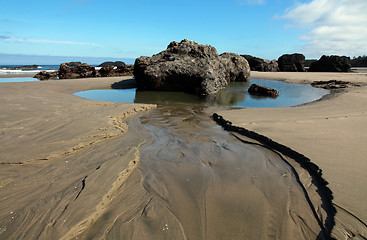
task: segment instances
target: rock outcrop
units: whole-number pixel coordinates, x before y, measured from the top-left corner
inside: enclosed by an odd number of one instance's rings
[[[110,65],[104,65],[98,72],[97,76],[103,77],[122,76],[126,76],[133,75],[134,66],[132,65],[126,65],[123,63],[118,66]]]
[[[317,87],[326,89],[331,90],[338,89],[342,89],[350,87],[356,87],[361,85],[351,83],[351,82],[344,81],[338,80],[330,80],[328,81],[315,81],[312,83],[310,84],[314,87]]]
[[[60,67],[58,73],[59,79],[66,79],[85,78],[96,77],[96,71],[94,66],[91,66],[85,63],[78,63],[72,62],[74,63],[64,63],[60,64]]]
[[[13,67],[8,68],[11,70],[22,70],[37,69],[41,67],[39,65],[35,65],[35,64],[33,65],[28,65]]]
[[[343,56],[337,56],[333,55],[331,56],[327,56],[323,55],[319,60],[311,64],[311,65],[308,71],[311,72],[350,72],[351,70],[351,62],[349,57]]]
[[[303,54],[299,54],[295,53],[296,54],[285,54],[280,57],[279,58],[278,60],[279,70],[285,72],[305,72],[305,57]]]
[[[103,62],[103,63],[97,66],[98,67],[113,66],[115,66],[116,67],[125,65],[125,63],[121,61],[116,61],[114,62],[110,61],[106,61],[108,62]]]
[[[255,84],[253,84],[249,87],[248,91],[249,93],[254,95],[267,97],[276,98],[280,95],[279,94],[278,90],[277,90],[263,86]]]
[[[166,50],[150,57],[144,56],[136,59],[134,66],[134,74],[139,90],[179,91],[187,92],[198,95],[210,95],[225,87],[230,81],[247,81],[250,76],[250,68],[246,59],[234,53],[225,53],[219,56],[216,49],[209,45],[202,45],[186,39],[179,43],[174,41],[170,43]]]
[[[104,65],[98,72],[100,77],[105,77],[112,76],[114,73],[114,68],[116,68],[112,65]]]
[[[250,55],[240,55],[245,58],[246,58],[250,66],[251,70],[251,71],[270,72],[275,72],[279,71],[279,69],[278,64],[276,60],[270,60],[258,58]]]
[[[42,71],[40,72],[33,77],[36,78],[42,81],[44,80],[53,79],[57,79],[58,75],[58,71],[54,71],[50,72],[46,71]]]

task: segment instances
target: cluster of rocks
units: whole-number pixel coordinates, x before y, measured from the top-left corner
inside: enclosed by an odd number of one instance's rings
[[[312,83],[310,84],[314,87],[317,87],[326,89],[330,90],[347,88],[353,86],[359,86],[359,85],[351,83],[351,82],[336,80],[330,80],[328,81],[315,81]]]
[[[96,73],[97,73],[94,66],[91,66],[85,63],[76,64],[74,63],[62,63],[59,68],[58,75],[59,79],[68,79],[83,78],[87,78],[96,77]]]
[[[35,77],[41,80],[52,79],[67,79],[134,75],[138,90],[175,91],[179,91],[199,95],[211,95],[226,87],[230,82],[243,81],[249,81],[251,70],[255,71],[274,72],[280,71],[293,72],[305,72],[305,56],[297,53],[293,54],[284,54],[276,60],[268,60],[255,57],[248,55],[240,55],[233,53],[224,53],[219,55],[214,47],[207,45],[202,45],[196,42],[185,39],[180,42],[173,41],[168,45],[167,49],[151,57],[143,56],[136,59],[134,65],[127,65],[123,62],[119,61],[102,63],[98,72],[94,66],[79,62],[62,63],[58,71],[52,72],[43,71],[36,75]],[[350,58],[342,56],[322,56],[319,61],[314,61],[307,71],[330,71],[347,72],[351,70]],[[253,84],[247,91],[252,94],[276,98],[280,94],[277,90]],[[336,83],[332,82],[322,86],[320,82],[313,85],[330,89],[335,87],[342,88],[344,83]]]
[[[72,62],[64,63],[60,64],[59,70],[50,72],[51,71],[42,71],[35,75],[34,77],[40,80],[57,79],[75,79],[80,78],[103,77],[120,76],[133,75],[133,65],[127,65],[123,62],[118,61],[116,62],[106,62],[101,64],[102,68],[98,71],[94,66],[89,65],[85,63],[77,62]]]
[[[255,57],[248,55],[240,55],[247,59],[249,63],[250,67],[252,71],[273,72],[281,71],[282,72],[303,72],[307,71],[312,72],[351,72],[351,61],[349,57],[343,56],[334,56],[336,55],[328,56],[323,56],[318,60],[305,60],[305,56],[303,54],[295,53],[293,54],[285,54],[278,58],[278,60],[272,60],[272,61]],[[308,70],[305,69],[306,64],[310,66]]]
[[[293,53],[295,54],[285,54],[278,58],[278,60],[271,60],[263,59],[249,55],[240,55],[245,58],[246,58],[249,63],[250,67],[252,71],[271,72],[276,72],[280,71],[289,72],[304,72],[305,70],[305,56],[301,54],[297,53]]]
[[[240,55],[243,57],[247,60],[250,66],[251,71],[271,72],[275,72],[279,71],[279,69],[278,62],[275,60],[271,60],[263,59],[249,55]]]
[[[349,57],[343,56],[337,56],[333,55],[331,56],[327,56],[323,55],[318,61],[313,62],[310,66],[308,70],[310,72],[350,72],[351,70],[351,62]]]
[[[13,67],[8,67],[8,69],[13,70],[23,70],[36,69],[41,67],[39,65],[35,65],[35,64],[33,65],[28,65]]]
[[[46,71],[42,71],[38,73],[33,77],[36,78],[42,81],[44,80],[53,79],[57,79],[58,77],[58,71],[54,71],[50,72]]]
[[[133,75],[134,67],[134,65],[126,65],[126,64],[122,62],[117,65],[110,65],[106,64],[102,66],[102,67],[98,72],[101,77],[121,76]]]
[[[134,66],[134,74],[139,90],[177,91],[181,91],[198,95],[208,95],[216,93],[217,91],[226,87],[229,82],[238,81],[247,81],[250,76],[250,68],[246,59],[234,53],[224,53],[219,55],[214,47],[207,45],[202,45],[196,42],[185,39],[179,43],[174,41],[169,44],[166,50],[150,57],[144,56],[136,59]]]

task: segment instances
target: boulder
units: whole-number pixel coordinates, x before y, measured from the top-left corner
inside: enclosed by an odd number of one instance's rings
[[[126,64],[118,66],[117,67],[112,65],[106,65],[101,68],[98,72],[98,76],[102,77],[121,76],[128,76],[133,75],[133,71],[134,67],[133,65],[124,65]]]
[[[57,79],[58,73],[58,71],[46,72],[48,71],[42,71],[40,72],[33,77],[36,78],[40,80]]]
[[[206,95],[213,94],[227,85],[231,81],[248,81],[250,74],[250,68],[246,59],[234,53],[225,53],[219,56],[216,49],[209,45],[202,45],[186,39],[179,43],[174,41],[170,43],[166,50],[150,57],[144,56],[136,59],[134,66],[134,74],[139,90],[179,91],[200,95]]]
[[[74,62],[70,63],[64,63],[60,64],[60,67],[58,73],[59,79],[66,79],[85,78],[96,77],[96,71],[94,66],[91,66],[85,63],[77,63]]]
[[[99,74],[102,78],[103,77],[113,76],[114,74],[114,68],[116,68],[112,65],[105,65],[99,70]]]
[[[296,54],[285,54],[280,57],[279,57],[278,61],[279,69],[280,71],[289,72],[305,72],[305,57],[303,54],[299,54],[295,53]]]
[[[68,66],[71,68],[81,65],[83,64],[80,62],[68,62]]]
[[[311,72],[350,72],[351,70],[351,62],[349,57],[343,56],[337,56],[333,55],[331,56],[327,56],[323,55],[319,60],[311,64],[311,65],[308,71]]]
[[[116,61],[114,62],[110,61],[106,61],[108,62],[103,62],[103,63],[97,66],[98,67],[113,66],[117,67],[120,66],[124,66],[125,64],[125,63],[121,61]]]
[[[116,74],[118,74],[118,76],[128,76],[133,75],[134,69],[134,65],[119,65],[121,66],[117,66],[117,68],[115,70]]]
[[[278,64],[276,60],[270,60],[258,58],[250,55],[240,55],[245,58],[246,58],[250,66],[251,70],[251,71],[270,72],[275,72],[279,71],[279,69]]]
[[[248,92],[251,94],[261,96],[276,98],[279,96],[279,92],[277,90],[263,86],[255,84],[253,84],[249,87]]]

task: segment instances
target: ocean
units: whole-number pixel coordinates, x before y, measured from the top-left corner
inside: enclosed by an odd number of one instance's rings
[[[36,74],[41,71],[53,71],[58,70],[60,65],[36,65],[39,67],[33,68],[18,69],[20,68],[18,67],[29,66],[33,66],[31,65],[0,65],[0,75],[3,74]],[[90,65],[93,66],[97,69],[95,70],[99,70],[102,67],[97,67],[97,65]]]
[[[54,71],[59,69],[59,65],[38,65],[38,68],[34,68],[18,69],[16,68],[18,68],[26,65],[3,65],[5,66],[0,66],[0,74],[36,74],[41,71]]]

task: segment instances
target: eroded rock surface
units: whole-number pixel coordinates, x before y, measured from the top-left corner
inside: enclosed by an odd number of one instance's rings
[[[308,71],[311,72],[350,72],[351,70],[351,62],[349,57],[343,56],[335,56],[337,55],[327,56],[323,55],[319,60],[311,64],[311,65]]]
[[[304,69],[305,63],[305,56],[302,54],[294,53],[296,54],[285,54],[278,58],[279,69],[280,71],[289,72],[305,72],[305,67]]]
[[[270,88],[255,84],[252,84],[248,90],[249,93],[252,94],[260,96],[262,96],[276,98],[279,96],[279,92],[277,90]]]
[[[208,95],[213,94],[222,89],[231,81],[247,81],[250,76],[250,68],[246,59],[234,53],[226,53],[219,55],[214,47],[208,45],[204,45],[185,39],[179,43],[174,41],[170,43],[166,50],[150,57],[143,56],[135,60],[134,73],[138,86],[139,90],[177,91],[187,92],[198,95]]]

